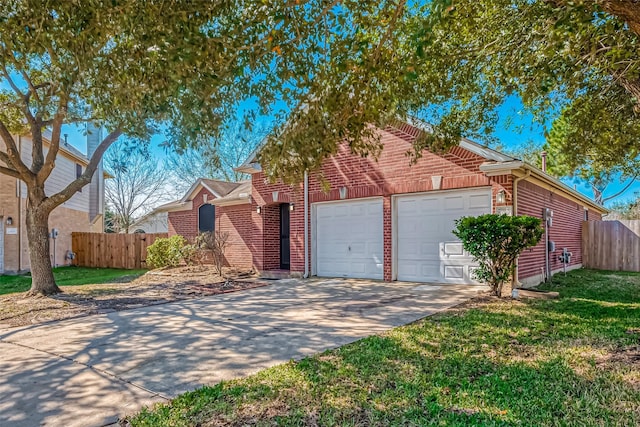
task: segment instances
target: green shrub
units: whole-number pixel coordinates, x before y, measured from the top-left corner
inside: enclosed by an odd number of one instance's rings
[[[456,229],[452,232],[462,241],[464,249],[470,253],[480,265],[473,273],[478,280],[488,284],[496,296],[501,296],[503,284],[508,281],[514,272],[517,259],[523,250],[536,245],[542,236],[543,232],[540,219],[527,216],[513,216],[488,214],[475,217],[464,217],[456,220]]]
[[[146,262],[148,266],[152,268],[173,267],[180,265],[185,259],[185,255],[188,255],[190,252],[187,247],[187,242],[185,238],[179,235],[176,235],[169,238],[162,238],[156,239],[154,243],[147,248],[147,257]]]
[[[203,255],[201,250],[195,245],[191,244],[186,244],[182,249],[182,257],[185,263],[189,265],[201,264]]]

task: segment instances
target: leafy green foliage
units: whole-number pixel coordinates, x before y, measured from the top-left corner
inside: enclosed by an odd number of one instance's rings
[[[175,235],[168,238],[160,238],[155,240],[154,243],[147,248],[147,257],[146,262],[149,267],[153,268],[174,267],[178,266],[183,262],[188,262],[194,259],[195,247],[188,245],[186,240],[183,236]]]
[[[591,147],[589,152],[583,152],[580,147],[575,147],[570,143],[575,137],[567,135],[574,132],[582,132],[582,129],[569,125],[566,117],[562,116],[554,121],[551,130],[546,134],[547,141],[543,144],[537,144],[532,141],[527,141],[519,146],[507,148],[500,147],[502,152],[513,156],[541,169],[541,152],[547,152],[547,173],[558,178],[565,178],[572,179],[580,183],[586,183],[591,187],[596,203],[603,204],[620,196],[635,182],[637,176],[640,172],[640,159],[635,152],[629,151],[616,154],[610,153],[611,158],[603,163],[598,153],[600,146],[606,146],[607,134],[594,135],[592,140],[603,139],[598,143]],[[613,193],[607,192],[609,185],[619,179],[624,184],[621,189]]]
[[[503,284],[509,280],[514,271],[517,258],[524,249],[534,246],[538,243],[543,233],[540,219],[534,217],[487,214],[475,217],[464,217],[456,220],[456,228],[452,231],[462,241],[464,249],[470,253],[480,265],[473,273],[479,281],[486,283],[491,287],[495,295],[501,296]]]
[[[301,98],[303,104],[287,116],[288,123],[280,125],[261,154],[262,165],[271,176],[299,179],[303,171],[317,168],[323,159],[336,151],[338,141],[345,141],[355,154],[376,156],[382,148],[367,123],[383,127],[399,117],[416,116],[430,124],[430,131],[415,139],[413,157],[420,157],[422,149],[444,150],[456,144],[462,135],[493,143],[491,135],[499,119],[498,108],[511,96],[518,96],[541,123],[562,116],[575,131],[564,133],[562,147],[568,167],[575,170],[586,162],[597,162],[599,169],[606,170],[626,164],[615,153],[629,153],[625,159],[635,159],[638,155],[640,96],[640,36],[624,21],[629,18],[621,11],[633,9],[631,4],[612,10],[613,2],[524,0],[485,0],[461,2],[436,0],[427,2],[398,3],[397,7],[383,7],[366,17],[356,12],[348,15],[347,22],[358,31],[337,33],[345,37],[346,49],[331,49],[327,64],[331,69],[320,67],[310,80],[297,76],[294,81],[304,83],[307,96]],[[370,19],[387,24],[388,33],[372,24]]]
[[[0,172],[25,182],[28,194],[27,227],[31,241],[46,241],[46,222],[53,209],[65,202],[90,182],[106,149],[124,134],[146,143],[154,132],[167,129],[168,145],[179,150],[195,148],[219,135],[226,120],[238,114],[240,104],[249,99],[258,106],[245,111],[244,120],[249,128],[257,115],[277,114],[276,107],[287,112],[312,99],[318,99],[323,107],[312,110],[316,119],[332,123],[331,117],[343,117],[354,109],[330,100],[340,98],[351,82],[360,84],[360,77],[369,66],[356,70],[348,62],[368,53],[372,45],[386,44],[393,34],[385,28],[397,5],[393,2],[362,0],[333,1],[313,0],[301,2],[226,0],[213,2],[125,0],[111,1],[96,0],[55,2],[18,0],[0,2],[0,138],[5,145],[0,150]],[[81,176],[56,193],[45,193],[45,185],[55,167],[63,125],[81,125],[98,123],[108,131]],[[57,292],[46,245],[30,247],[34,294],[52,294]],[[354,133],[356,142],[362,140],[357,132],[377,111],[373,107],[365,114],[353,114],[353,123],[345,131]],[[32,136],[31,156],[24,159],[14,136],[27,130]],[[327,141],[324,149],[310,147],[316,159],[324,157],[336,141]],[[349,124],[336,119],[336,126]],[[295,143],[301,148],[304,139]]]
[[[169,402],[145,409],[127,420],[134,426],[186,426],[216,424],[220,425],[291,426],[317,425],[328,426],[535,426],[640,425],[637,364],[632,355],[637,354],[638,326],[640,319],[640,274],[577,270],[556,277],[550,288],[560,293],[560,300],[516,302],[508,300],[475,301],[471,304],[314,356],[276,366],[245,378],[227,381],[183,394]]]
[[[557,176],[578,178],[589,183],[594,194],[594,198],[597,203],[603,204],[607,201],[614,199],[624,193],[640,174],[640,148],[635,141],[628,141],[623,148],[615,143],[618,131],[626,138],[633,135],[640,135],[640,120],[636,123],[631,123],[616,113],[609,112],[606,116],[601,112],[597,112],[597,105],[588,105],[588,114],[600,114],[597,128],[583,126],[582,121],[574,114],[582,114],[583,112],[568,111],[555,120],[549,133],[544,148],[548,153],[549,163],[549,171]],[[613,194],[604,195],[608,185],[617,179],[629,181],[622,189]],[[584,146],[575,146],[572,142],[579,139],[590,141],[586,151]],[[586,102],[593,102],[593,100],[581,99],[575,103]],[[638,126],[636,130],[628,127]],[[605,111],[607,106],[602,106]]]
[[[614,203],[610,206],[610,212],[607,216],[607,219],[640,220],[640,198],[638,193],[636,193],[635,198],[626,201],[622,201]]]

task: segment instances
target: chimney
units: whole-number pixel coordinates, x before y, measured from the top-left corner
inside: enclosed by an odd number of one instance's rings
[[[546,172],[547,168],[547,152],[542,150],[541,155],[542,171],[545,172]]]
[[[89,122],[86,129],[87,133],[86,140],[87,138],[87,156],[89,160],[96,150],[98,146],[102,140],[102,129],[97,124]]]
[[[103,215],[104,209],[104,181],[103,174],[104,170],[101,160],[88,187],[89,189],[89,215],[92,222],[100,215]],[[96,123],[89,122],[86,129],[87,133],[86,139],[87,145],[87,156],[90,161],[102,140],[102,128]]]

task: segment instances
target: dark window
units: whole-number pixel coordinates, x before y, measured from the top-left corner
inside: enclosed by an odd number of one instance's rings
[[[200,232],[213,232],[215,229],[215,206],[208,204],[203,204],[199,209],[198,228]]]
[[[76,163],[76,179],[80,178],[83,172],[82,167],[82,165]],[[82,192],[82,188],[78,191],[81,192]]]

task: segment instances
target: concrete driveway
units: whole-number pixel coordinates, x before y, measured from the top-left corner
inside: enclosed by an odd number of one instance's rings
[[[25,426],[100,426],[116,422],[118,417],[135,412],[146,404],[167,399],[202,385],[247,375],[270,366],[339,346],[421,318],[462,302],[485,288],[457,285],[424,285],[405,283],[384,283],[358,280],[316,279],[307,281],[281,280],[263,288],[112,313],[90,316],[41,325],[0,331],[0,425]]]

